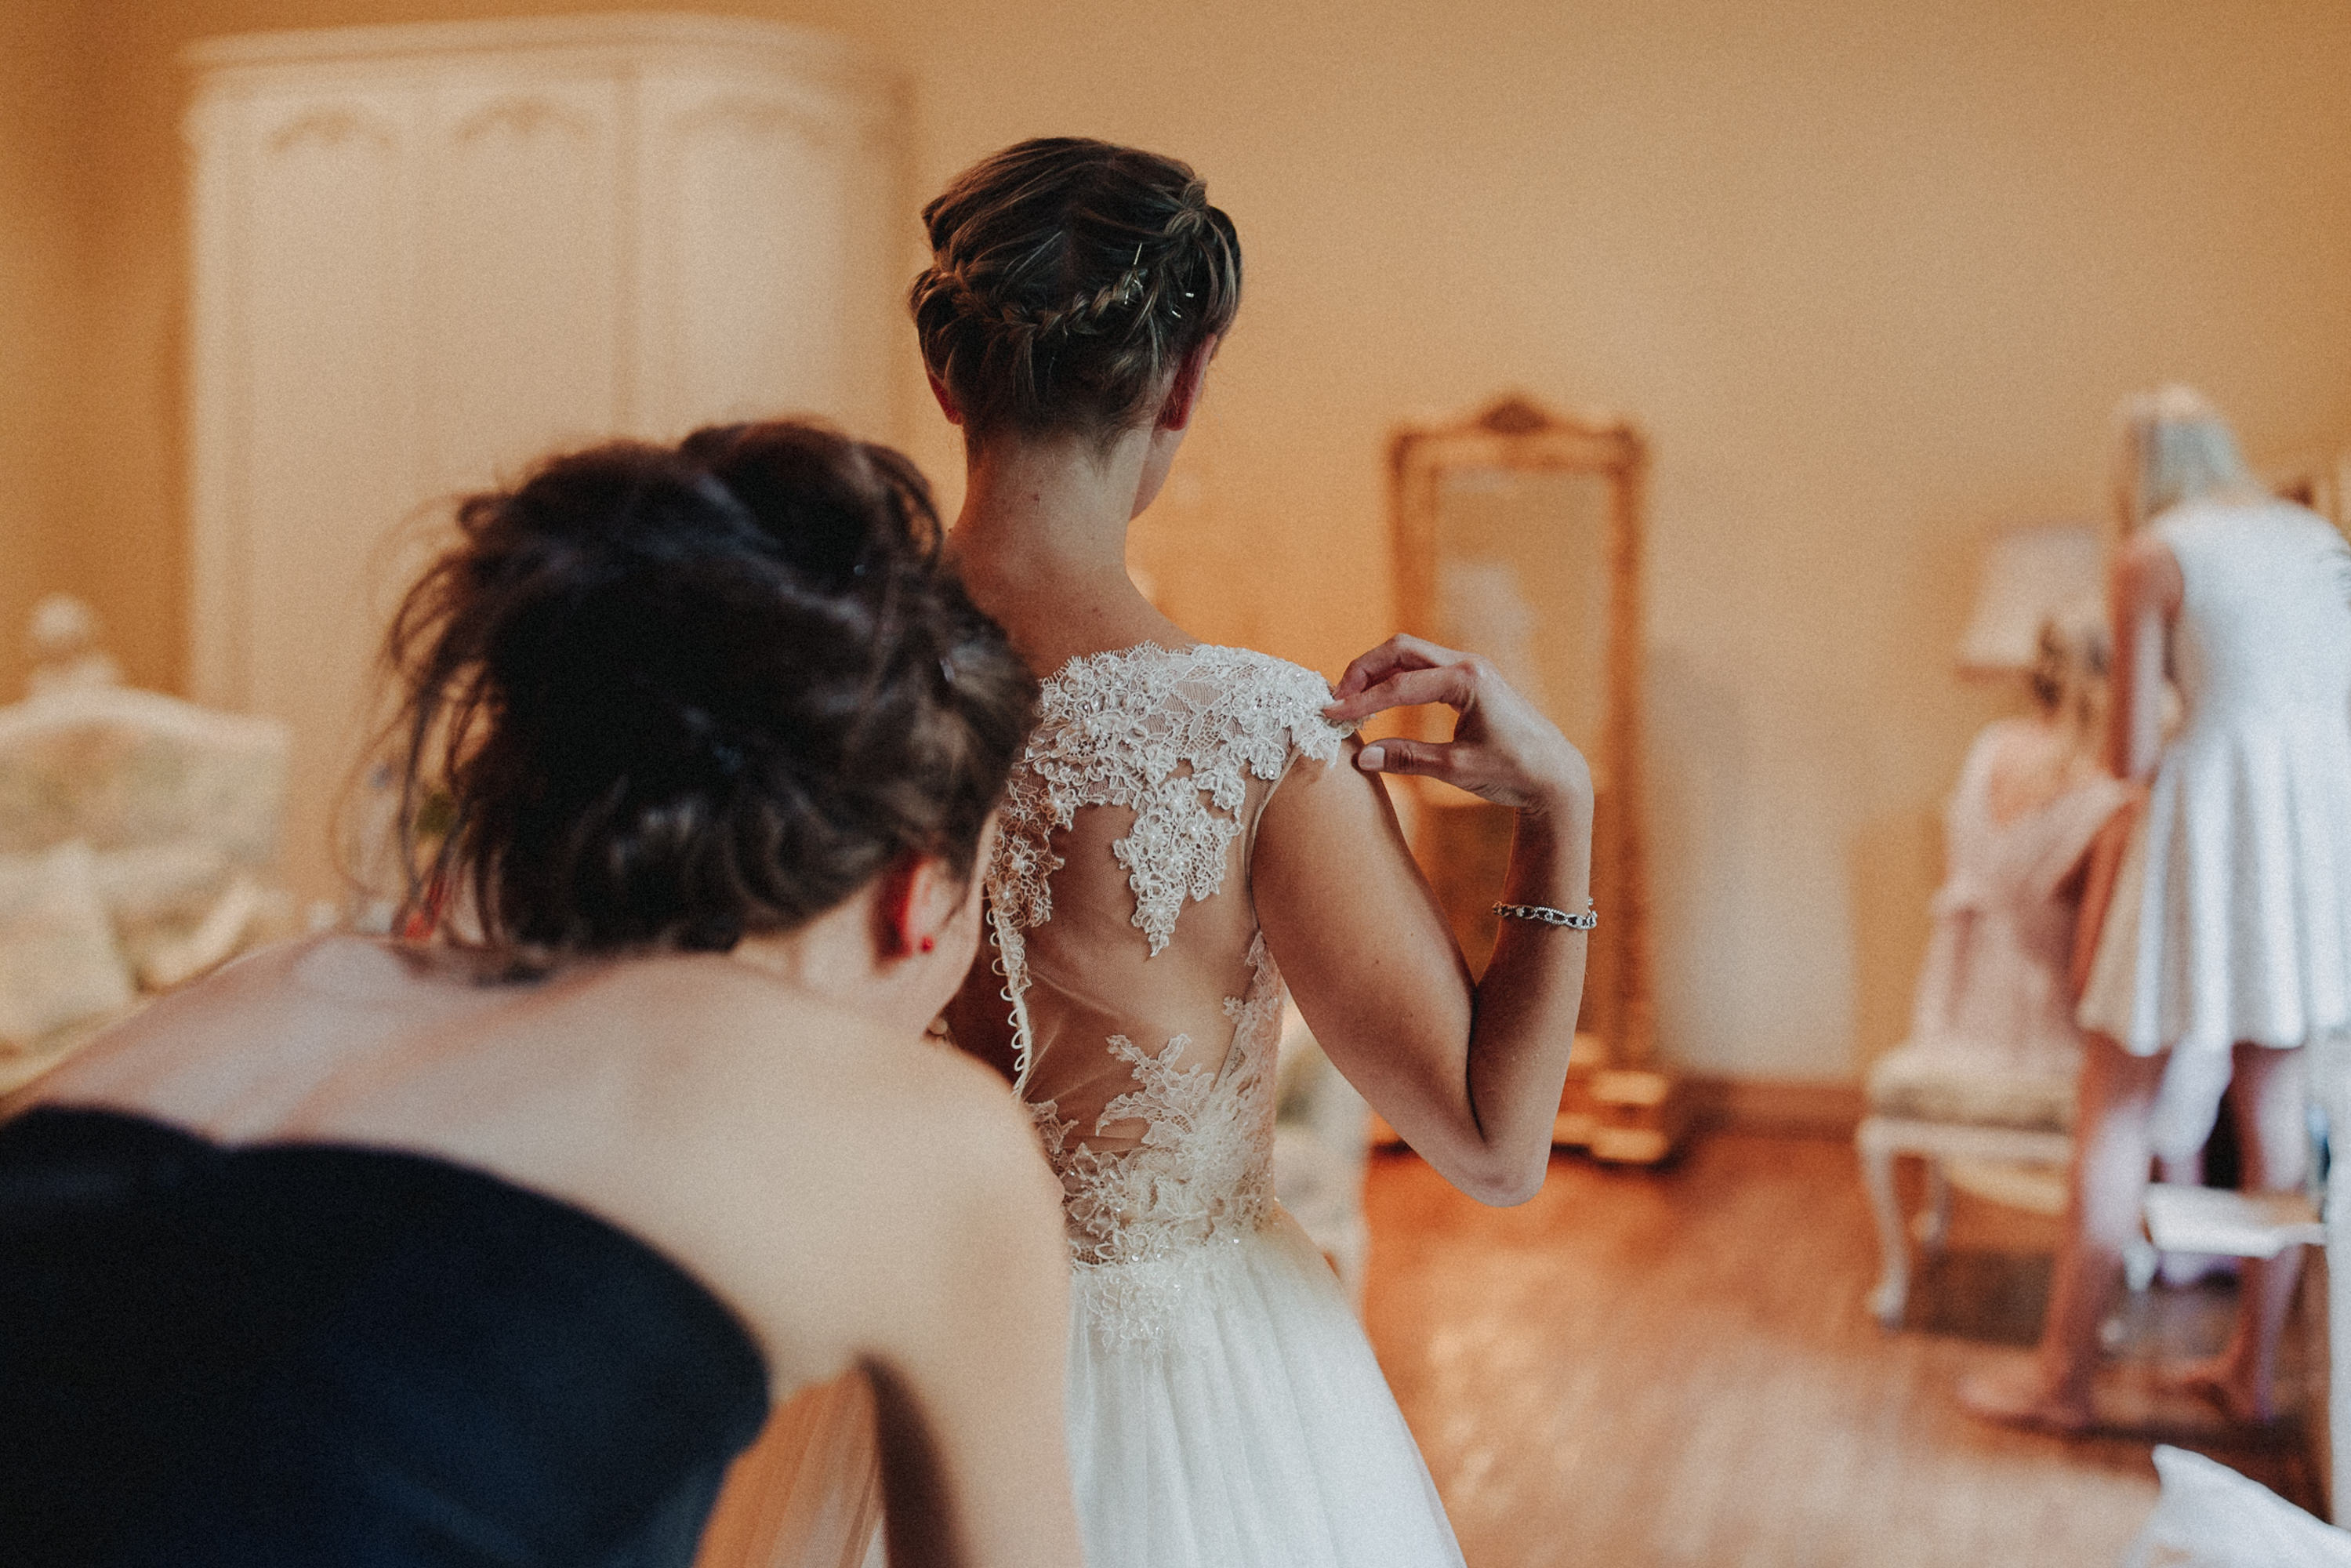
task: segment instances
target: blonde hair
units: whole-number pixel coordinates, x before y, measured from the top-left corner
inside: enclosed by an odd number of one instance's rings
[[[2045,615],[2037,632],[2035,662],[2027,676],[2035,702],[2046,713],[2062,719],[2085,737],[2095,737],[2103,732],[2110,664],[2110,639],[2104,597],[2093,591],[2072,598]]]
[[[2233,433],[2216,407],[2195,389],[2175,383],[2126,397],[2117,408],[2115,476],[2116,521],[2123,535],[2133,533],[2167,510],[2189,502],[2210,497],[2253,498],[2263,493],[2242,456]]]

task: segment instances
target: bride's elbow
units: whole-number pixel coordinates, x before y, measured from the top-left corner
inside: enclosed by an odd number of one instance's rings
[[[1498,1207],[1515,1207],[1525,1203],[1539,1194],[1548,1172],[1550,1150],[1547,1145],[1537,1151],[1509,1152],[1489,1151],[1467,1168],[1450,1176],[1453,1185],[1483,1205]]]
[[[1548,1166],[1537,1166],[1529,1174],[1520,1175],[1514,1179],[1488,1183],[1470,1194],[1487,1207],[1508,1207],[1521,1205],[1531,1199],[1541,1191]]]
[[[1548,1119],[1539,1130],[1519,1129],[1520,1136],[1479,1127],[1472,1115],[1422,1121],[1400,1128],[1409,1144],[1450,1186],[1488,1207],[1506,1207],[1523,1204],[1537,1195],[1547,1175],[1551,1153]]]

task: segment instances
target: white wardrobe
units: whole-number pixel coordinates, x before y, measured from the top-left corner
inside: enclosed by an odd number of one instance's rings
[[[914,353],[902,307],[914,224],[902,201],[900,88],[833,38],[777,25],[714,16],[612,16],[340,29],[219,38],[193,48],[192,685],[199,702],[283,718],[294,730],[285,877],[306,900],[340,899],[334,812],[376,720],[374,652],[399,591],[447,528],[447,497],[507,476],[548,449],[613,434],[671,436],[717,419],[813,412],[863,435],[891,436],[899,358]],[[340,831],[369,815],[361,789]]]

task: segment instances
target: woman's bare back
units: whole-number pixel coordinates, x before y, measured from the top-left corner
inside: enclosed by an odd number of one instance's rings
[[[774,1393],[831,1375],[911,1332],[907,1318],[968,1243],[950,1233],[956,1187],[1042,1184],[1020,1124],[988,1077],[945,1052],[809,997],[748,966],[710,955],[586,963],[533,983],[485,981],[462,956],[334,936],[261,951],[111,1031],[25,1096],[28,1103],[103,1106],[144,1114],[228,1145],[286,1141],[384,1147],[439,1156],[564,1200],[620,1226],[678,1261],[744,1319],[766,1350]],[[973,1166],[950,1183],[934,1162],[886,1158],[906,1141],[967,1151]]]

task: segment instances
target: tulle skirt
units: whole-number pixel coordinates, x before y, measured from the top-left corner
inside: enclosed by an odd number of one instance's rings
[[[1117,1568],[1460,1568],[1462,1559],[1426,1469],[1336,1276],[1297,1224],[1276,1207],[1257,1231],[1211,1241],[1149,1263],[1079,1268],[1073,1296],[1068,1403],[1073,1479],[1090,1562]]]

